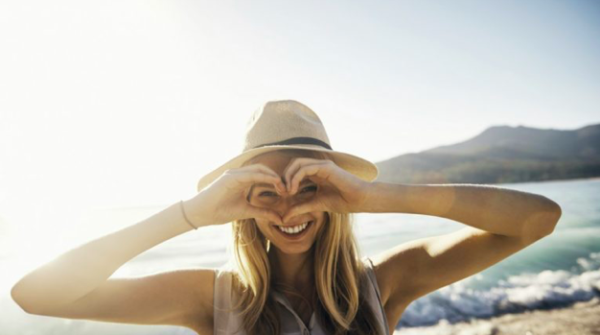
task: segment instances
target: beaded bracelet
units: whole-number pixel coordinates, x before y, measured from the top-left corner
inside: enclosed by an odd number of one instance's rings
[[[185,212],[183,204],[183,200],[181,200],[180,203],[181,211],[183,215],[184,218],[188,224],[196,230],[199,228],[195,226],[194,226],[190,221],[187,216]]]

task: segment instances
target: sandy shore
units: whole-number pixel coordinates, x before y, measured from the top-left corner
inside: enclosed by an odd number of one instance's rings
[[[595,298],[589,301],[577,303],[569,307],[559,309],[531,311],[519,314],[508,314],[488,319],[473,320],[469,322],[452,324],[440,322],[437,326],[408,328],[397,330],[393,335],[513,335],[517,334],[528,335],[600,335],[600,298]]]

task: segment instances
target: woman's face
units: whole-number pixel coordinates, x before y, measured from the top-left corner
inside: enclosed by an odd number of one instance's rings
[[[274,222],[259,218],[255,219],[259,229],[266,238],[271,241],[271,245],[274,246],[282,252],[288,254],[304,253],[310,249],[315,241],[318,233],[323,225],[326,217],[324,212],[310,212],[297,215],[282,224],[287,230],[294,229],[289,232],[282,231],[281,226],[275,224]],[[285,193],[280,195],[271,184],[255,184],[252,188],[249,196],[250,204],[254,206],[273,210],[283,217],[289,209],[298,204],[311,199],[317,194],[319,186],[307,177],[301,183],[296,194],[292,195]],[[300,157],[296,154],[276,152],[268,152],[254,158],[249,164],[259,163],[269,167],[283,178],[286,167],[293,162],[293,157]]]

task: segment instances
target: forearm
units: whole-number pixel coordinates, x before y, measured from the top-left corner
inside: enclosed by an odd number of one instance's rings
[[[88,293],[105,281],[122,265],[139,254],[165,241],[192,229],[183,218],[178,202],[142,221],[115,232],[89,242],[71,250],[61,255],[52,261],[30,272],[15,284],[11,293],[15,301],[31,310],[42,310],[47,307],[56,306],[72,302]]]
[[[397,184],[374,182],[371,186],[365,206],[365,212],[392,212],[428,215],[446,218],[477,228],[498,234],[510,236],[519,236],[525,234],[540,234],[553,229],[561,214],[561,208],[553,201],[540,195],[486,185],[460,184]]]

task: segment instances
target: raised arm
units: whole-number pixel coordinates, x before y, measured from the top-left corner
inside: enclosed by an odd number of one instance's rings
[[[367,212],[390,212],[428,215],[447,218],[469,226],[451,233],[423,238],[400,244],[373,257],[376,272],[384,303],[390,312],[390,318],[397,321],[408,304],[423,295],[480,272],[552,233],[562,213],[560,206],[553,201],[541,195],[484,185],[456,184],[433,185],[403,184],[392,184],[377,182],[371,185],[363,210]]]
[[[207,334],[212,333],[214,269],[193,269],[168,272],[134,279],[107,279],[122,265],[145,250],[192,229],[185,219],[179,202],[148,218],[130,226],[82,245],[63,254],[54,260],[30,272],[17,282],[12,289],[11,294],[16,303],[28,313],[67,318],[141,324],[160,324],[181,325]],[[198,227],[227,223],[236,219],[262,217],[279,222],[281,218],[274,212],[249,206],[243,193],[253,182],[267,182],[283,187],[278,175],[263,165],[253,165],[228,171],[209,186],[192,198],[184,202],[183,206],[189,220]]]
[[[342,169],[330,160],[321,160],[306,158],[297,158],[285,171],[286,184],[292,193],[296,191],[301,180],[308,177],[319,184],[318,194],[310,200],[293,207],[284,217],[284,221],[296,215],[317,210],[353,213],[403,213],[436,216],[459,222],[469,226],[448,234],[423,238],[400,244],[371,257],[385,308],[389,324],[396,324],[406,307],[417,298],[435,290],[477,273],[500,261],[552,233],[562,214],[560,206],[555,202],[541,195],[486,185],[462,184],[398,184],[364,181]]]
[[[368,200],[364,203],[362,211],[371,213],[388,212],[430,215],[449,219],[496,234],[508,236],[522,236],[526,234],[544,235],[553,230],[561,214],[561,208],[556,202],[541,195],[498,187],[487,185],[463,184],[398,184],[375,182],[369,188]]]
[[[192,301],[186,301],[186,297],[190,297],[190,293],[197,293],[192,296],[207,307],[213,301],[201,301],[203,296],[208,296],[214,275],[208,270],[198,270],[193,275],[200,281],[194,291],[178,292],[174,290],[175,286],[165,290],[160,290],[161,284],[164,289],[172,282],[176,281],[183,285],[186,277],[184,272],[173,272],[133,279],[107,279],[121,266],[139,254],[167,240],[193,229],[182,216],[180,205],[176,203],[148,218],[135,224],[82,245],[63,254],[52,261],[28,273],[13,286],[11,294],[15,302],[28,313],[69,318],[82,318],[105,321],[114,321],[140,323],[155,323],[182,324],[185,308],[193,306]],[[190,208],[190,202],[186,202],[185,206]],[[186,288],[190,289],[191,283],[187,283]]]

